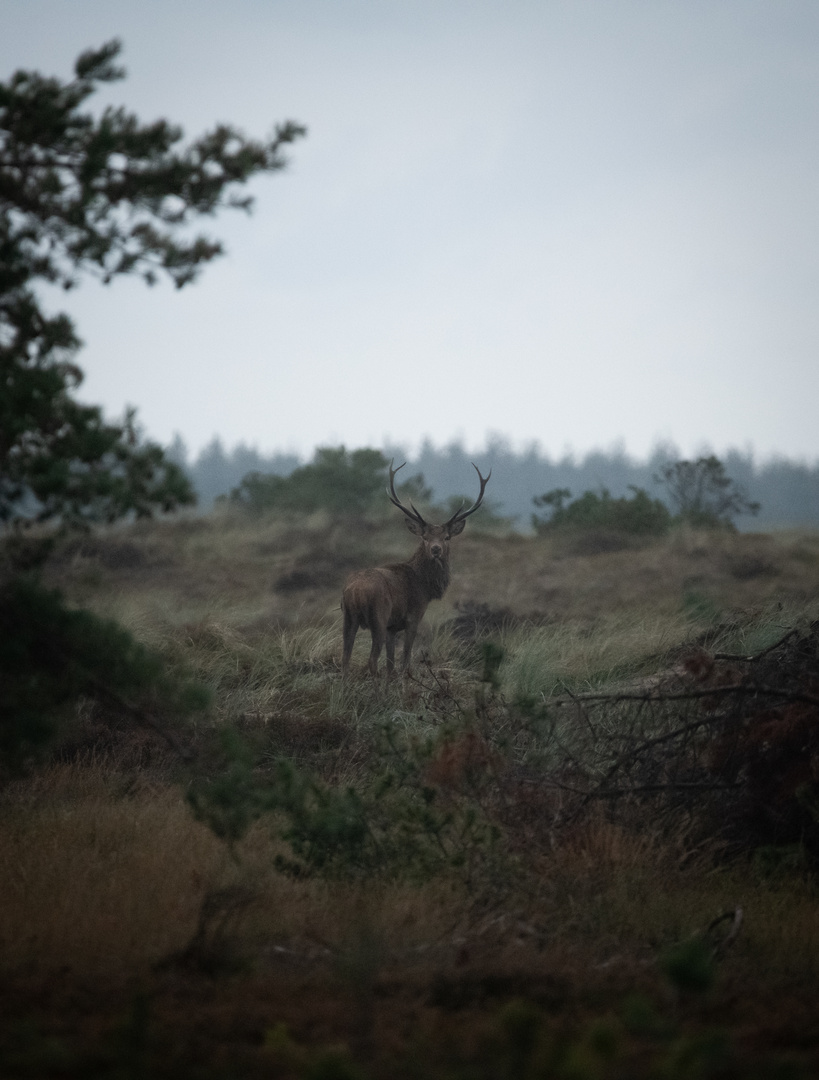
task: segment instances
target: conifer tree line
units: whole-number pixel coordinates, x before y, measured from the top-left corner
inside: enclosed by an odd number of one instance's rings
[[[605,489],[615,498],[628,497],[631,488],[641,488],[653,499],[668,501],[668,490],[661,478],[662,471],[683,457],[673,445],[658,446],[646,460],[635,460],[619,449],[553,458],[534,447],[516,452],[505,439],[490,439],[483,450],[470,451],[457,441],[439,448],[427,440],[415,454],[395,445],[380,449],[385,460],[407,461],[407,475],[420,474],[436,500],[442,503],[462,493],[471,473],[471,461],[491,467],[499,482],[492,504],[497,513],[513,519],[517,528],[529,529],[534,498],[556,489],[568,489],[573,498]],[[819,525],[819,463],[808,464],[777,457],[758,463],[750,451],[730,451],[719,456],[725,474],[758,510],[755,514],[739,513],[734,520],[739,529]],[[200,508],[206,512],[218,498],[228,498],[249,474],[287,477],[306,463],[293,453],[264,454],[241,443],[230,450],[216,437],[196,456],[189,455],[181,438],[177,436],[168,453],[185,471],[197,493]],[[703,450],[705,460],[714,455]]]

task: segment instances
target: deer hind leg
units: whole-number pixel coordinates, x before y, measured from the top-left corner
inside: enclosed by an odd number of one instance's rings
[[[368,665],[368,670],[371,676],[377,676],[378,661],[387,637],[387,633],[385,628],[378,624],[374,624],[371,629],[372,645]]]
[[[395,659],[396,631],[387,629],[386,634],[386,669],[389,677],[394,673]]]
[[[357,620],[348,610],[344,609],[343,620],[343,643],[342,672],[343,676],[347,675],[349,669],[349,665],[358,628],[358,624]]]

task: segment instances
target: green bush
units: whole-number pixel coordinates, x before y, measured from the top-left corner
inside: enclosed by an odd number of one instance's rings
[[[265,818],[290,848],[293,858],[276,856],[278,870],[297,877],[316,875],[361,880],[378,876],[395,879],[424,880],[449,867],[468,877],[474,862],[488,855],[497,837],[473,792],[443,799],[428,778],[430,764],[439,754],[449,763],[451,746],[460,747],[459,741],[443,734],[425,745],[408,744],[385,729],[384,770],[368,779],[345,785],[329,784],[288,758],[278,757],[271,763],[233,730],[227,728],[221,735],[223,761],[218,772],[193,776],[186,795],[195,815],[231,847],[242,839],[254,821]],[[470,772],[468,753],[461,764],[475,787],[495,784],[486,763],[478,760]]]
[[[555,489],[532,500],[536,506],[552,508],[548,518],[532,514],[532,523],[536,531],[541,534],[557,530],[583,532],[603,530],[638,536],[657,536],[665,534],[669,530],[672,519],[669,510],[661,501],[652,499],[644,489],[631,485],[632,497],[613,498],[607,488],[601,488],[599,492],[587,491],[579,498],[570,503],[571,491],[565,488]]]
[[[336,448],[326,447],[317,449],[312,462],[296,469],[287,477],[255,472],[250,472],[230,494],[229,502],[256,514],[265,512],[306,513],[325,510],[337,516],[357,516],[388,507],[385,491],[388,481],[389,462],[379,450],[364,448],[351,451],[341,446]],[[397,491],[412,498],[428,499],[430,492],[424,487],[422,476],[409,477]]]
[[[171,677],[162,658],[136,641],[125,629],[88,611],[68,608],[59,592],[46,589],[34,579],[18,574],[0,588],[0,731],[0,763],[14,769],[49,742],[63,718],[80,696],[98,701],[152,727],[156,716],[181,715],[206,705],[208,695],[201,686]]]

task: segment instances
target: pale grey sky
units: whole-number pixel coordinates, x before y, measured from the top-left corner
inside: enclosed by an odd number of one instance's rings
[[[226,215],[204,226],[227,243],[228,254],[183,292],[124,281],[48,298],[74,316],[83,339],[84,397],[115,415],[133,403],[149,435],[166,443],[178,431],[194,453],[217,433],[227,443],[311,453],[315,445],[443,444],[457,437],[477,449],[492,432],[555,454],[623,444],[636,457],[667,439],[689,454],[706,445],[819,460],[819,4],[814,0],[146,0],[0,0],[0,80],[20,66],[68,77],[78,52],[117,36],[123,40],[129,77],[96,98],[123,104],[146,121],[165,115],[194,135],[224,119],[259,137],[288,117],[308,125],[309,136],[292,147],[289,171],[254,183],[254,216]]]

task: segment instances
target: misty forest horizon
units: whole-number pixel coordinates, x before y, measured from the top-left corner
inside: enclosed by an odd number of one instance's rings
[[[659,443],[644,460],[630,455],[622,446],[579,452],[568,450],[557,458],[535,444],[516,451],[504,436],[490,436],[482,449],[468,449],[458,438],[439,448],[426,438],[415,453],[389,441],[377,448],[387,460],[407,463],[406,475],[422,475],[425,484],[440,503],[463,494],[470,484],[473,461],[481,467],[492,468],[497,483],[489,501],[494,512],[510,520],[516,529],[529,531],[534,498],[557,488],[568,488],[576,499],[587,491],[608,490],[614,498],[626,497],[633,487],[642,488],[653,498],[664,500],[666,493],[657,476],[664,466],[684,456],[672,442]],[[750,499],[761,504],[757,516],[739,515],[735,524],[742,530],[819,525],[819,462],[809,463],[777,455],[759,461],[751,450],[730,449],[718,455],[728,476],[746,491]],[[194,456],[187,449],[182,437],[178,433],[168,450],[168,457],[184,469],[197,494],[199,511],[211,511],[217,499],[226,498],[251,473],[285,477],[312,460],[324,449],[342,445],[330,439],[306,456],[290,451],[263,452],[242,442],[228,449],[218,434]],[[695,457],[713,452],[705,446]]]

